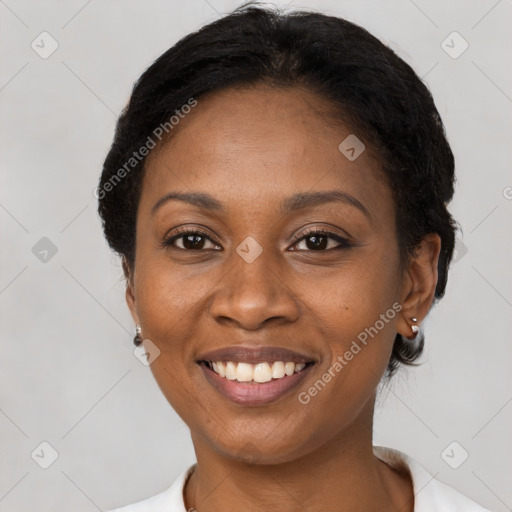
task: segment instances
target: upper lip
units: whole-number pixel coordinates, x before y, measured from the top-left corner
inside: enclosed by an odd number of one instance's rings
[[[306,354],[293,351],[282,347],[264,346],[243,346],[239,345],[222,348],[198,355],[197,362],[206,361],[213,361],[211,362],[221,361],[244,362],[254,364],[262,362],[274,362],[278,361],[287,362],[304,363],[315,362],[315,358]]]

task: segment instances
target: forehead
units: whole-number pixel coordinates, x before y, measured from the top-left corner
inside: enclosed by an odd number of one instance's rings
[[[242,89],[227,89],[199,98],[197,106],[181,119],[171,139],[148,156],[141,202],[155,201],[168,191],[194,191],[207,192],[232,205],[243,201],[268,205],[296,193],[337,188],[357,196],[362,202],[377,203],[389,192],[382,178],[378,163],[368,147],[352,162],[338,147],[348,137],[358,136],[341,122],[334,124],[332,106],[314,94],[300,88],[274,88],[260,86]]]

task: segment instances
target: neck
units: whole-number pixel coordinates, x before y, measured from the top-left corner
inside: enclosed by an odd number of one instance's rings
[[[370,423],[365,429],[360,425],[354,425],[324,442],[319,448],[291,461],[274,464],[253,464],[226,456],[215,450],[200,437],[191,433],[197,458],[197,467],[187,483],[184,494],[186,510],[195,509],[200,512],[211,512],[219,510],[253,512],[269,509],[276,509],[282,512],[295,512],[302,509],[312,512],[322,512],[326,510],[355,511],[378,510],[382,512],[413,512],[412,485],[408,476],[397,472],[374,456],[372,442],[372,424],[370,416]]]

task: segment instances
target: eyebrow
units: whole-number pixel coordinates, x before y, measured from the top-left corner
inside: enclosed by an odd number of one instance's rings
[[[371,220],[371,215],[364,205],[358,199],[347,193],[336,190],[300,193],[285,199],[281,205],[281,212],[287,213],[334,202],[339,202],[353,206],[360,210]],[[153,207],[151,213],[154,214],[166,203],[173,200],[178,200],[209,211],[217,212],[221,212],[225,211],[222,203],[207,193],[194,192],[188,193],[176,192],[172,192],[167,194],[158,200]]]
[[[325,191],[302,193],[297,194],[285,200],[282,205],[282,210],[285,212],[290,212],[312,207],[328,203],[339,202],[353,206],[362,211],[371,221],[371,215],[367,209],[358,199],[347,193],[336,190],[329,191]]]

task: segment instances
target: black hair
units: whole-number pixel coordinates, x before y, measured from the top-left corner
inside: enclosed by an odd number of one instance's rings
[[[408,64],[362,27],[343,19],[312,12],[283,12],[260,7],[251,2],[182,39],[158,58],[141,76],[135,84],[128,104],[120,115],[111,148],[105,160],[97,193],[104,234],[111,248],[120,255],[130,268],[135,265],[136,217],[144,173],[145,151],[155,139],[162,140],[163,131],[172,136],[173,120],[202,95],[230,87],[240,87],[265,84],[276,87],[304,87],[330,101],[335,116],[352,129],[357,128],[358,137],[376,152],[395,201],[398,242],[402,256],[409,257],[425,235],[436,232],[442,239],[435,299],[442,298],[446,287],[448,267],[453,254],[456,224],[446,207],[454,193],[454,160],[441,119],[429,90]],[[413,344],[397,333],[387,371],[389,377],[403,364],[413,365],[423,351],[424,337],[421,332]]]

